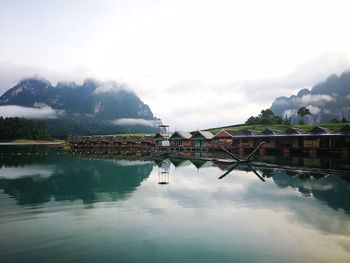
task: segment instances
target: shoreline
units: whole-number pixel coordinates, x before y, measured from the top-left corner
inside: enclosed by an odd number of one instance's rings
[[[3,145],[3,146],[6,145],[62,145],[66,142],[64,141],[54,141],[36,140],[19,140],[19,141],[1,142],[0,141],[0,146]]]

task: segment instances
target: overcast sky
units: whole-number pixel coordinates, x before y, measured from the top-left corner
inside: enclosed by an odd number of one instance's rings
[[[286,1],[180,0],[173,1],[159,0],[68,0],[21,0],[0,0],[0,94],[23,77],[38,75],[46,78],[54,83],[58,80],[74,80],[80,82],[85,78],[92,77],[101,80],[115,80],[125,83],[138,94],[145,103],[149,104],[154,114],[175,129],[198,129],[244,122],[250,115],[256,115],[264,108],[270,107],[274,97],[296,93],[301,88],[309,88],[333,73],[337,74],[350,69],[350,50],[349,17],[350,1]]]

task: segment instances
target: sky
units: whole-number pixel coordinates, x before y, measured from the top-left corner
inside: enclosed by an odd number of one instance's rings
[[[50,0],[0,0],[0,90],[1,94],[25,77],[40,76],[54,83],[61,80],[81,82],[86,78],[95,78],[102,81],[113,80],[125,84],[138,94],[142,100],[150,106],[154,114],[173,129],[190,130],[242,123],[252,115],[257,115],[262,109],[269,108],[276,97],[293,95],[301,88],[309,88],[325,79],[331,74],[339,74],[350,69],[349,1],[295,0],[278,1],[191,0],[118,0]]]

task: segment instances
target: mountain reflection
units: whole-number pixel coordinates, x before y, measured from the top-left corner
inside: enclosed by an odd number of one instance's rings
[[[265,178],[270,178],[280,188],[286,188],[290,187],[298,191],[305,196],[311,196],[327,204],[331,208],[335,210],[342,209],[347,213],[350,213],[350,190],[349,177],[337,175],[326,175],[315,172],[296,171],[290,170],[284,170],[264,168],[257,168],[256,170]],[[237,170],[249,172],[250,167],[239,166],[234,170]]]
[[[273,172],[271,175],[273,180],[278,186],[283,188],[287,187],[291,187],[297,189],[301,193],[306,196],[311,195],[315,198],[327,203],[326,204],[334,210],[343,209],[346,213],[350,213],[350,186],[348,182],[343,179],[345,178],[338,176],[325,176],[321,177],[316,173],[291,176],[284,172]]]
[[[246,171],[248,176],[258,176],[256,184],[246,186],[248,196],[255,202],[260,202],[255,188],[261,188],[260,181],[273,182],[279,189],[291,188],[306,197],[311,196],[334,210],[341,209],[350,214],[350,190],[349,177],[344,176],[328,175],[324,170],[319,173],[315,171],[305,171],[301,170],[300,162],[305,163],[307,159],[298,162],[298,169],[286,169],[270,168],[242,165],[235,167],[229,164],[208,162],[201,160],[188,160],[180,158],[154,158],[152,162],[140,157],[113,157],[109,160],[108,156],[91,158],[90,156],[68,156],[56,149],[40,148],[30,148],[25,151],[21,148],[16,148],[13,152],[9,151],[0,157],[0,189],[13,198],[20,204],[31,205],[42,204],[51,200],[62,201],[67,200],[71,201],[81,200],[85,203],[91,203],[105,201],[115,201],[124,199],[141,185],[141,182],[149,177],[152,171],[154,162],[158,166],[158,184],[169,184],[169,171],[170,164],[179,169],[185,168],[186,173],[184,175],[188,176],[206,168],[219,169],[223,172],[221,178],[224,182],[229,177],[235,177],[235,171]],[[274,189],[271,193],[264,192],[260,199],[267,203],[270,195],[272,203],[284,203],[272,196]],[[216,185],[214,178],[218,178],[218,173],[212,172],[213,181],[207,181],[218,193],[223,194],[218,181]],[[159,177],[159,171],[163,166],[165,159],[169,165],[166,177]],[[197,202],[193,202],[194,207]]]
[[[88,159],[70,158],[64,157],[54,165],[42,165],[39,170],[38,174],[33,174],[31,165],[8,169],[4,168],[0,170],[0,187],[7,194],[16,199],[19,204],[31,204],[33,205],[48,202],[53,198],[57,201],[64,200],[68,200],[72,201],[80,199],[85,203],[92,203],[100,201],[114,201],[125,198],[129,194],[136,190],[143,180],[148,178],[153,168],[152,162],[146,162],[140,161],[136,162],[95,159]],[[46,170],[51,169],[51,172],[46,172],[45,176],[41,176],[40,171]],[[27,176],[23,174],[23,170],[29,170]],[[5,174],[10,171],[12,174]],[[21,177],[16,176],[20,173]]]

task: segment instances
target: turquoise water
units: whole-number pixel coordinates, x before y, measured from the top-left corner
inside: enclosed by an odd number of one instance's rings
[[[227,167],[218,167],[213,164],[174,160],[166,160],[136,157],[91,157],[70,155],[60,150],[45,148],[12,147],[0,149],[0,262],[350,262],[350,177],[278,169],[254,168],[260,178],[248,167],[240,166],[224,177],[217,179],[227,171]]]

